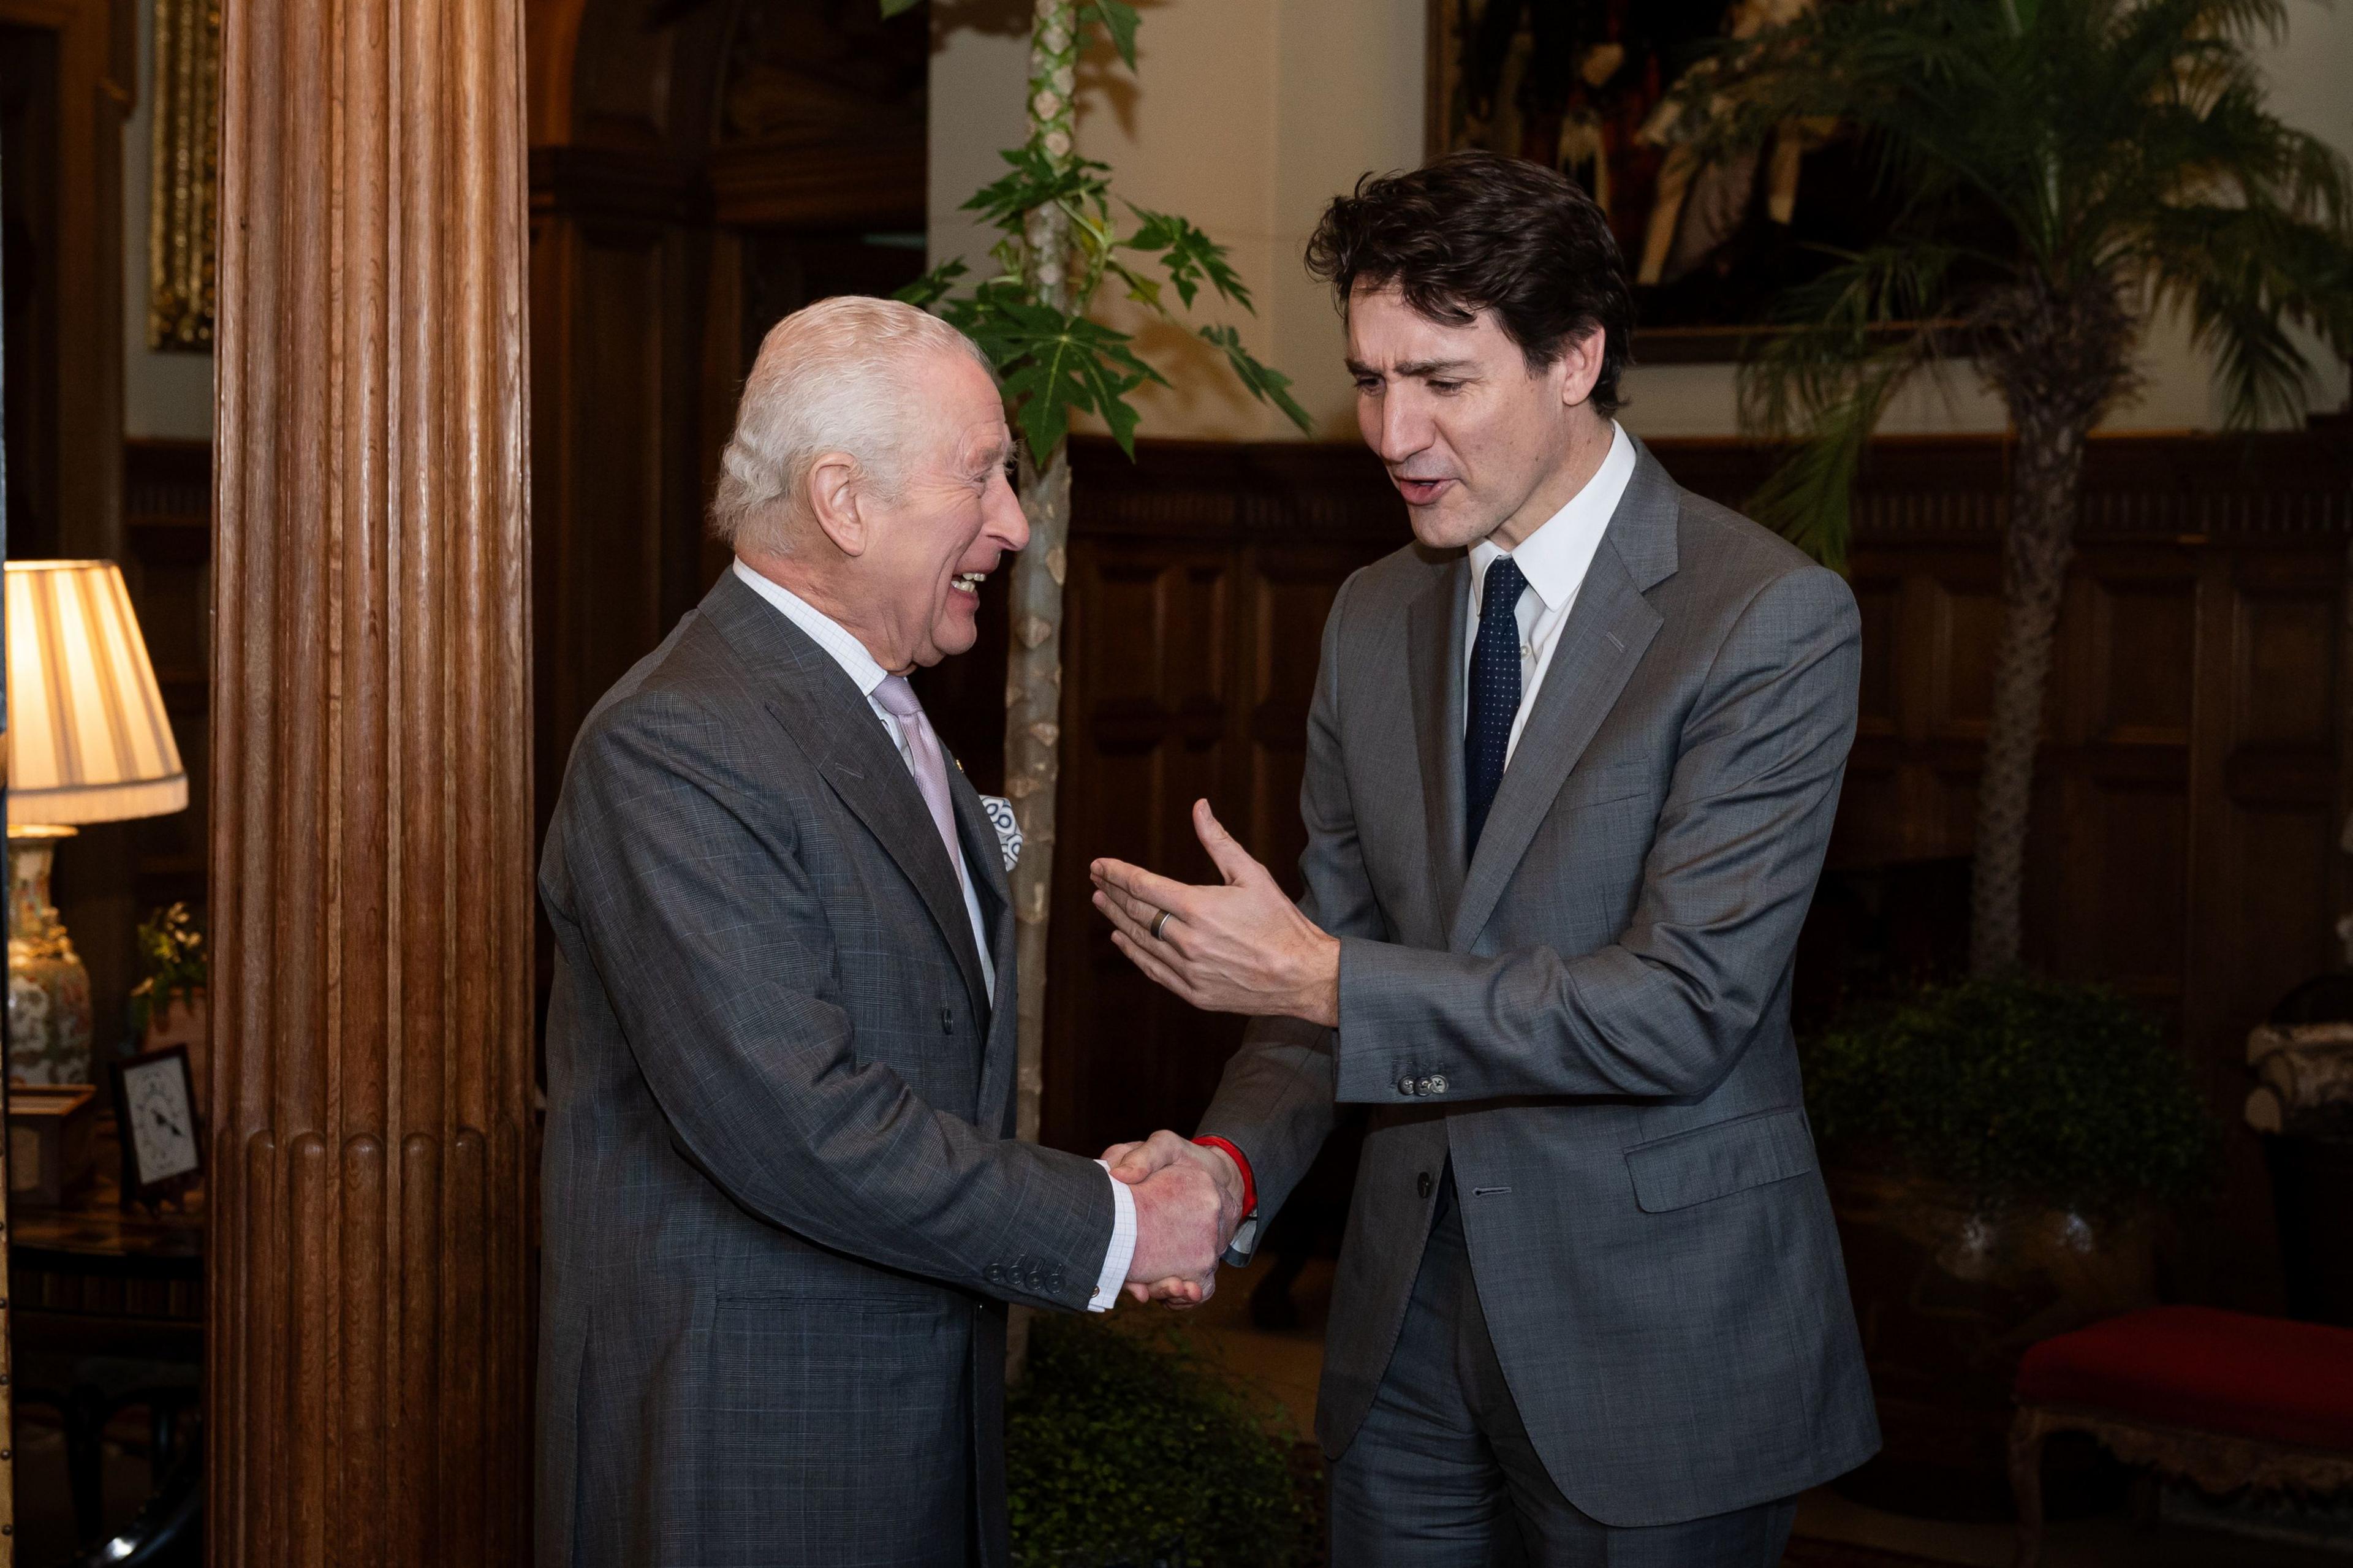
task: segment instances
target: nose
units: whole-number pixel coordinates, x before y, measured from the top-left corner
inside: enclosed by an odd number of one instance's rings
[[[1008,481],[1001,477],[992,481],[984,500],[984,534],[997,541],[1007,552],[1018,552],[1026,546],[1029,537],[1029,525],[1018,497]]]
[[[1367,439],[1386,463],[1399,464],[1430,445],[1434,435],[1427,411],[1409,382],[1389,385],[1383,396],[1362,400],[1361,414]]]

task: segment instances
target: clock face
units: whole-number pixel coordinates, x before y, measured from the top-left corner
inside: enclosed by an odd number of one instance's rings
[[[144,1185],[195,1172],[199,1166],[198,1144],[182,1061],[175,1058],[124,1068],[124,1096],[131,1122],[125,1132],[131,1140],[138,1180]]]

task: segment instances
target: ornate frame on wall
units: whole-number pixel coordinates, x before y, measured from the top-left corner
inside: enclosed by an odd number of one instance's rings
[[[1705,7],[1641,8],[1599,0],[1428,0],[1425,148],[1430,158],[1466,146],[1490,146],[1563,169],[1609,210],[1637,299],[1636,359],[1650,364],[1736,360],[1743,341],[1761,326],[1778,289],[1819,268],[1821,247],[1862,248],[1883,234],[1891,212],[1833,125],[1804,121],[1781,127],[1755,153],[1736,160],[1699,161],[1666,93],[1715,37],[1797,16],[1807,0],[1720,0],[1710,26]],[[1486,118],[1466,108],[1474,65],[1489,77]],[[1487,18],[1509,12],[1509,29],[1486,26]]]
[[[221,0],[153,0],[155,59],[150,202],[150,292],[148,345],[153,350],[210,353],[214,331],[218,171]]]

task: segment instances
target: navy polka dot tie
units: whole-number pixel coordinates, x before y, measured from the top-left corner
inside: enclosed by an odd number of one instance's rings
[[[1466,790],[1466,857],[1474,853],[1504,768],[1511,732],[1518,711],[1522,690],[1520,637],[1515,607],[1527,584],[1524,574],[1509,556],[1500,556],[1485,572],[1480,622],[1471,662],[1467,695],[1468,720],[1464,738],[1464,775]]]

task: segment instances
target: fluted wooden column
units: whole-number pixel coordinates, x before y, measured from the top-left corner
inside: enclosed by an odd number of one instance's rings
[[[527,1560],[529,1453],[530,929],[522,37],[518,0],[230,0],[224,7],[211,886],[215,942],[209,1267],[210,1561],[227,1568],[355,1563],[507,1564]]]

